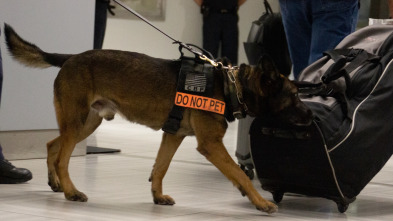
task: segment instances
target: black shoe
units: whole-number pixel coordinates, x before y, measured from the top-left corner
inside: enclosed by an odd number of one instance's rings
[[[14,166],[8,161],[4,159],[5,160],[0,160],[0,184],[13,184],[26,182],[32,179],[32,174],[28,169],[22,168],[17,168]]]

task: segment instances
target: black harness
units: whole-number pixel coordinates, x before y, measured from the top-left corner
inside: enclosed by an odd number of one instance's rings
[[[224,103],[225,109],[222,113],[228,121],[233,121],[235,118],[240,119],[245,117],[248,110],[247,105],[243,102],[242,87],[238,79],[238,73],[239,71],[237,67],[225,67],[222,65],[213,66],[211,63],[201,59],[197,56],[193,57],[186,57],[182,52],[182,45],[179,48],[181,55],[180,59],[181,65],[177,81],[177,86],[176,90],[177,94],[182,93],[189,95],[195,95],[202,97],[194,100],[194,105],[209,105],[213,102],[216,112],[220,111],[223,107],[221,103]],[[164,131],[168,133],[174,134],[180,129],[180,123],[183,118],[183,113],[187,106],[182,103],[182,97],[176,96],[174,104],[162,129]],[[223,101],[206,101],[214,96],[214,89],[215,73],[218,69],[223,71],[223,81],[225,100]],[[203,51],[205,51],[194,45],[191,45]]]
[[[195,58],[181,56],[180,60],[181,62],[181,66],[178,77],[176,91],[188,94],[201,96],[206,97],[213,97],[214,81],[214,66],[202,60]],[[168,133],[175,134],[180,127],[180,123],[183,118],[183,114],[185,107],[177,105],[175,103],[180,101],[175,98],[175,102],[169,114],[168,118],[163,127],[162,130]]]

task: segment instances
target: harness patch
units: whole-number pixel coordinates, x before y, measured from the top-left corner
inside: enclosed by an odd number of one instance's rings
[[[223,115],[225,111],[225,102],[215,99],[212,98],[195,95],[179,92],[177,92],[175,98],[175,105],[181,106],[184,107],[196,109],[213,112],[216,113],[221,114]]]
[[[206,91],[207,79],[206,75],[202,73],[203,74],[191,73],[187,73],[186,76],[184,85],[184,89],[185,91],[200,92],[202,93]]]

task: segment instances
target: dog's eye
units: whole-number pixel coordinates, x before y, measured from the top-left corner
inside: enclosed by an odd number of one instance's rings
[[[292,99],[298,100],[299,98],[300,100],[299,95],[298,93],[297,93],[293,93],[292,95]]]

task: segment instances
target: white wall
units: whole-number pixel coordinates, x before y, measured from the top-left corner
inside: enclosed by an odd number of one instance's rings
[[[64,53],[78,53],[93,48],[94,12],[95,0],[0,0],[0,20],[2,30],[4,21],[13,27],[21,37],[35,44],[44,50],[49,52]],[[2,32],[1,41],[1,47],[3,59],[3,66],[4,76],[2,100],[0,111],[0,131],[24,130],[55,129],[57,128],[53,105],[53,82],[58,72],[59,68],[51,68],[43,70],[39,69],[26,68],[12,60],[4,44],[4,35]]]
[[[151,56],[170,59],[175,59],[179,57],[177,45],[173,45],[171,40],[140,20],[136,19],[117,19],[109,16],[104,44],[104,48],[118,49],[123,50],[140,52]],[[199,8],[193,0],[166,0],[166,12],[164,21],[154,21],[152,23],[177,40],[187,43],[191,43],[202,46],[202,16],[199,11]],[[261,16],[265,9],[262,0],[248,0],[239,8],[239,27],[240,31],[239,54],[239,63],[246,63],[247,61],[243,47],[243,43],[247,38],[252,22]],[[278,11],[278,5],[277,1],[269,1],[274,11]],[[133,18],[132,13],[129,18]]]

